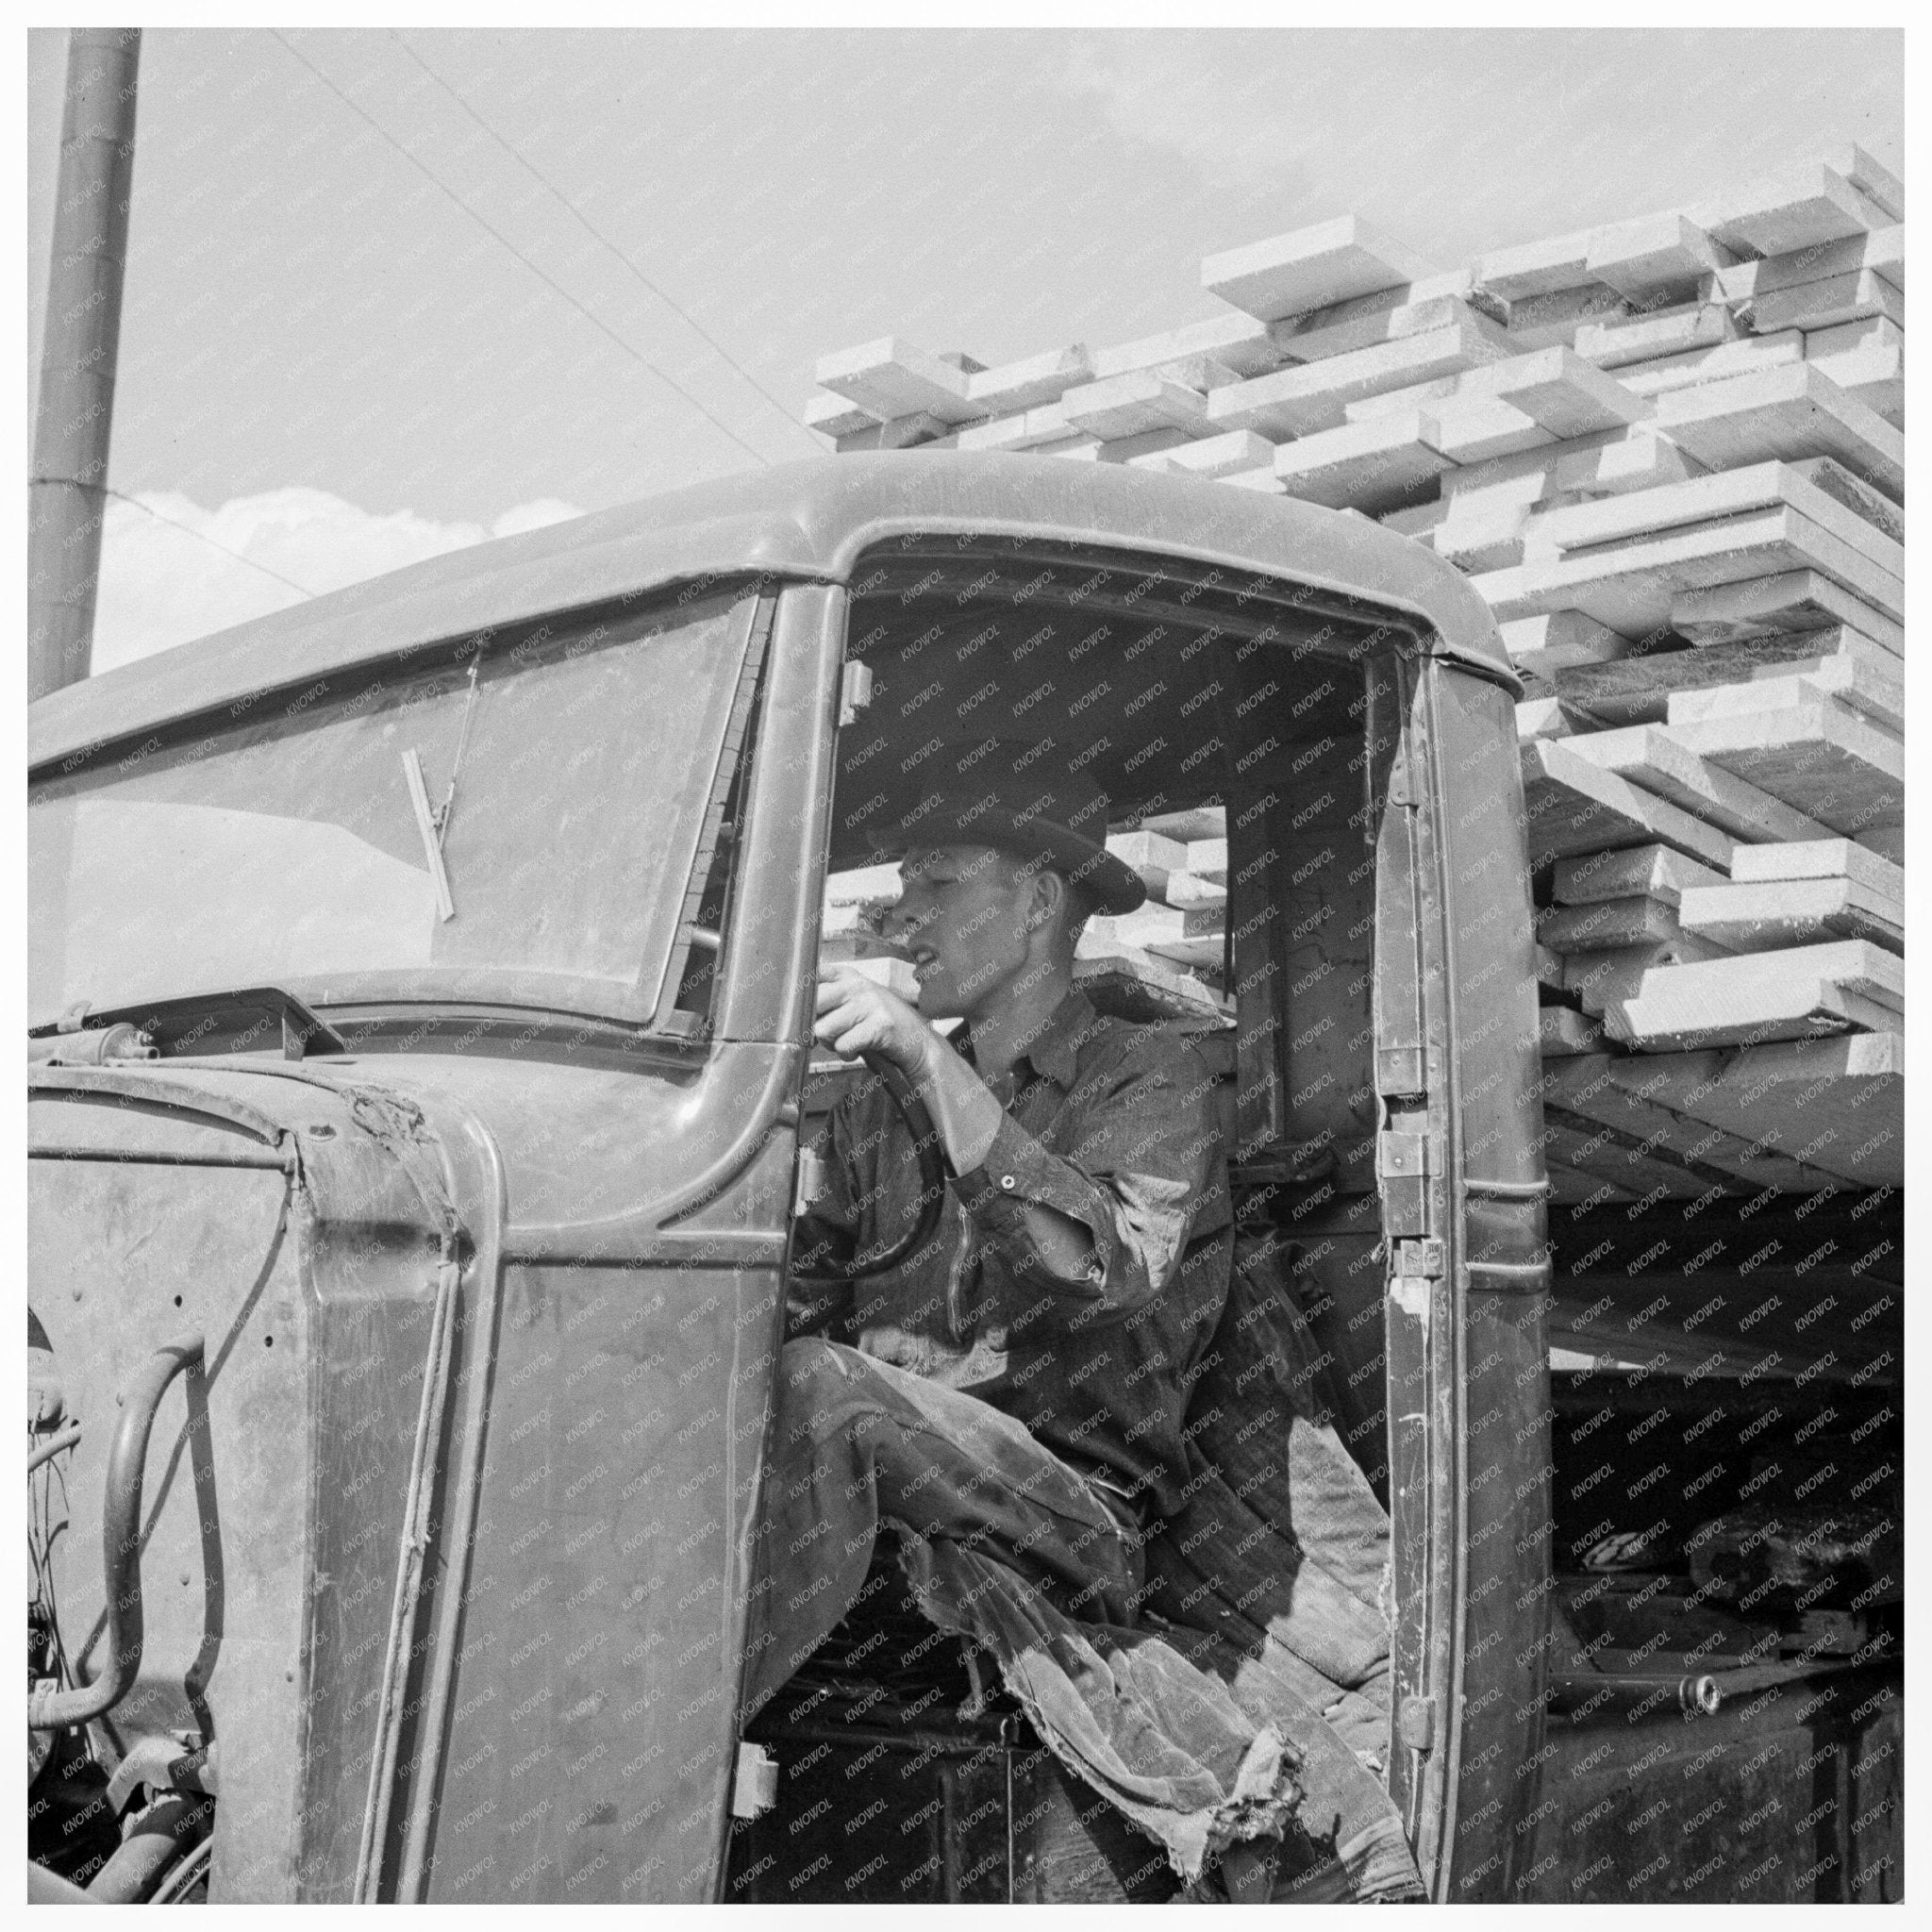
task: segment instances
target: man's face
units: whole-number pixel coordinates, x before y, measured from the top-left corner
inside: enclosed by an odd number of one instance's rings
[[[973,1018],[1024,972],[1029,958],[1025,917],[1032,895],[1032,881],[1011,856],[986,846],[962,845],[913,846],[902,862],[903,893],[884,922],[884,930],[908,951],[920,982],[919,1010],[926,1019]]]

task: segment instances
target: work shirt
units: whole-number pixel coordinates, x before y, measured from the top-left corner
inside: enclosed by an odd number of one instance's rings
[[[949,1185],[937,1234],[900,1267],[856,1282],[797,1283],[788,1332],[819,1334],[988,1402],[1022,1422],[1041,1444],[1104,1490],[1131,1497],[1141,1519],[1176,1509],[1189,1474],[1182,1431],[1189,1391],[1226,1297],[1233,1244],[1224,1155],[1214,1091],[1217,1076],[1175,1031],[1098,1014],[1081,992],[1071,991],[1014,1068],[1014,1094],[982,1164]],[[886,1250],[918,1222],[919,1159],[910,1133],[881,1082],[867,1074],[839,1105],[813,1143],[824,1165],[825,1190],[796,1224],[793,1260],[826,1269]],[[1029,1233],[1024,1203],[1052,1208],[1087,1230],[1085,1267],[1060,1274]],[[972,1041],[962,1028],[953,1046],[972,1062]]]

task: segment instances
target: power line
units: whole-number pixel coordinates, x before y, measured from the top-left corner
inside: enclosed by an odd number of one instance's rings
[[[738,375],[777,410],[790,426],[809,438],[810,434],[791,407],[778,398],[744,368],[685,308],[643,273],[626,254],[598,229],[525,156],[489,124],[451,84],[427,64],[398,30],[391,29],[389,35],[430,79],[451,97],[469,118],[542,187],[588,234],[616,258],[646,291],[669,307]],[[813,454],[821,454],[816,439],[812,439]]]
[[[192,536],[235,560],[270,577],[297,591],[306,599],[321,594],[298,584],[272,569],[231,549],[192,526],[166,516],[136,498],[110,487],[103,486],[105,494],[118,501],[128,504],[159,522]]]
[[[586,306],[518,249],[513,242],[437,175],[431,168],[397,140],[292,44],[279,29],[270,28],[269,32],[315,77],[480,226],[630,358],[657,376],[708,419],[717,429],[761,464],[770,465],[770,458],[748,443],[688,391],[616,334]]]

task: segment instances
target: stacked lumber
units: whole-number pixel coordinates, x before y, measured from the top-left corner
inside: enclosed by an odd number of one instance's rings
[[[1805,1190],[1903,1180],[1904,194],[1899,180],[1854,145],[1724,197],[1493,252],[1460,270],[1440,270],[1352,215],[1208,258],[1201,283],[1226,306],[1211,319],[1108,350],[1077,345],[995,368],[886,340],[824,358],[809,420],[841,449],[940,445],[1124,463],[1357,511],[1407,535],[1461,569],[1489,604],[1526,690],[1518,713],[1528,845],[1537,886],[1541,1038],[1559,1199],[1697,1192],[1717,1178]],[[1152,823],[1131,834],[1151,905],[1091,937],[1137,972],[1188,974],[1212,993],[1220,928],[1212,874]]]
[[[1108,850],[1140,874],[1148,891],[1148,903],[1131,914],[1090,919],[1076,946],[1075,982],[1116,990],[1131,982],[1167,1017],[1204,1019],[1214,1024],[1232,1023],[1232,1003],[1224,992],[1227,850],[1224,810],[1213,807],[1147,817],[1134,830],[1110,834]]]

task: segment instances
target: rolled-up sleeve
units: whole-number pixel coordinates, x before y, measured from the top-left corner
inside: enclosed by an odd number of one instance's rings
[[[1004,1257],[1014,1283],[1048,1291],[1050,1306],[998,1307],[1004,1297],[992,1278],[994,1318],[1021,1326],[1058,1310],[1091,1321],[1098,1308],[1126,1313],[1146,1304],[1174,1279],[1195,1224],[1225,1205],[1217,1199],[1219,1137],[1204,1070],[1195,1055],[1171,1042],[1159,1051],[1137,1046],[1108,1074],[1105,1094],[1087,1106],[1074,1094],[1080,1123],[1069,1149],[1057,1154],[1008,1116],[980,1166],[957,1181],[958,1199],[987,1242]],[[1072,1276],[1056,1271],[1034,1238],[1026,1211],[1028,1205],[1049,1208],[1085,1227],[1091,1246],[1083,1271]]]

